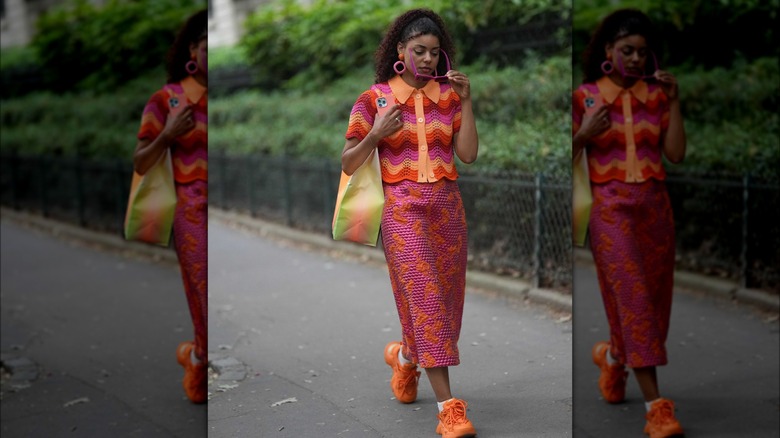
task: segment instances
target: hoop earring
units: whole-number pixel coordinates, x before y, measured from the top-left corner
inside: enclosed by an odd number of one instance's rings
[[[404,73],[406,69],[406,67],[402,60],[401,62],[400,60],[393,64],[393,68],[396,73],[400,75]],[[400,63],[400,68],[399,66]]]
[[[198,71],[198,67],[194,60],[191,60],[185,64],[185,69],[190,75],[194,74]]]
[[[601,65],[601,69],[604,74],[608,75],[614,71],[614,66],[611,61],[607,60],[605,60]]]

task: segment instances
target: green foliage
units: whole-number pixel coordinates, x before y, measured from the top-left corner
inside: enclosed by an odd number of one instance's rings
[[[738,60],[733,67],[728,69],[719,67],[711,70],[700,68],[678,74],[681,96],[680,100],[688,134],[688,153],[682,168],[699,171],[718,172],[750,171],[755,174],[770,176],[777,174],[777,164],[780,160],[780,118],[778,114],[778,98],[780,91],[780,69],[775,58],[761,58],[749,63],[744,60]]]
[[[512,1],[441,0],[418,1],[414,0],[317,0],[310,6],[304,6],[293,0],[283,0],[268,4],[249,16],[245,23],[245,35],[241,42],[258,76],[257,82],[279,85],[284,84],[289,88],[304,88],[315,89],[336,78],[351,74],[354,70],[373,65],[373,55],[391,21],[406,10],[418,7],[426,7],[437,11],[445,21],[461,54],[459,60],[478,57],[469,51],[474,34],[478,29],[523,24],[542,14],[553,14],[568,19],[569,3],[562,0]]]
[[[138,130],[143,109],[148,98],[164,84],[165,74],[159,69],[140,78],[129,82],[112,94],[96,94],[84,92],[79,94],[57,95],[47,92],[34,93],[21,98],[4,100],[0,109],[0,124],[3,133],[0,143],[0,149],[5,153],[15,150],[23,154],[54,154],[71,155],[80,154],[86,157],[120,157],[130,159],[136,143],[135,136]]]
[[[37,55],[34,49],[30,47],[10,47],[8,48],[3,48],[0,52],[0,70],[34,65],[37,63]]]
[[[542,171],[564,176],[568,175],[570,132],[570,72],[567,55],[542,60],[535,60],[522,69],[514,67],[503,69],[481,66],[462,67],[471,78],[474,106],[480,137],[480,157],[474,168],[520,169],[531,172]],[[255,91],[210,100],[210,150],[239,154],[252,153],[326,158],[337,160],[343,147],[349,113],[358,95],[374,82],[372,69],[364,68],[315,93],[296,91],[278,91],[266,94]]]
[[[248,59],[243,46],[223,46],[223,47],[208,48],[208,67],[210,71],[216,69],[240,67],[248,66]]]
[[[780,55],[780,47],[777,43],[777,22],[780,0],[731,0],[709,1],[669,0],[623,0],[617,6],[610,0],[578,0],[574,2],[573,25],[573,38],[575,70],[580,70],[580,57],[592,33],[604,17],[619,7],[630,7],[645,11],[662,34],[663,56],[659,60],[663,66],[688,65],[700,65],[708,68],[727,67],[740,58],[751,60],[762,57]]]
[[[204,5],[188,0],[148,0],[128,1],[112,0],[99,7],[85,0],[75,0],[64,7],[54,8],[41,16],[37,23],[38,28],[32,44],[38,54],[46,82],[53,91],[91,90],[100,92],[111,90],[118,85],[147,71],[164,64],[166,53],[174,40],[176,32],[190,14]]]

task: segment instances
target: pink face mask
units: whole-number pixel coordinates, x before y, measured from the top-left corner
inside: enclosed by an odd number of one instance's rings
[[[410,62],[415,79],[416,80],[421,82],[428,81],[432,79],[439,82],[443,82],[447,81],[447,75],[439,76],[437,71],[438,70],[434,69],[434,76],[422,74],[418,73],[416,66],[414,62],[413,50],[410,48],[409,50]],[[446,69],[445,73],[451,70],[451,65],[448,56],[445,51],[440,49],[439,52],[444,55],[446,63]]]

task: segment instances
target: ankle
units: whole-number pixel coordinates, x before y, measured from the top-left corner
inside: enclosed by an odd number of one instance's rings
[[[653,405],[661,399],[660,397],[654,399],[649,401],[645,401],[645,403],[646,411],[648,412],[652,409]]]
[[[439,413],[441,413],[443,410],[445,402],[446,403],[454,399],[455,398],[449,398],[449,399],[439,402],[437,400],[437,405]]]
[[[411,363],[411,361],[407,359],[406,358],[403,354],[403,348],[399,348],[398,356],[399,362],[402,365],[406,365]]]

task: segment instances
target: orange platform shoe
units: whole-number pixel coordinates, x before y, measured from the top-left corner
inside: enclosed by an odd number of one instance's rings
[[[390,384],[392,390],[397,400],[403,403],[411,403],[415,401],[417,397],[417,390],[420,374],[415,364],[408,364],[402,365],[397,357],[402,345],[398,342],[393,341],[387,344],[385,348],[384,357],[386,363],[392,368],[393,372]]]
[[[194,348],[194,343],[190,341],[185,341],[180,344],[177,349],[177,362],[185,368],[185,374],[183,380],[183,387],[188,398],[194,403],[205,403],[207,400],[207,363],[201,362],[193,364],[191,360],[192,349]]]
[[[620,364],[610,365],[607,360],[607,355],[609,351],[609,344],[606,342],[599,342],[592,348],[592,354],[593,362],[600,368],[601,372],[598,382],[601,393],[604,399],[610,403],[619,403],[623,401],[625,397],[625,390],[628,373],[625,369],[624,365]]]
[[[438,414],[439,423],[436,429],[436,433],[442,435],[442,438],[471,438],[476,437],[476,431],[472,424],[466,415],[467,407],[467,402],[454,398],[445,403],[442,412]]]

